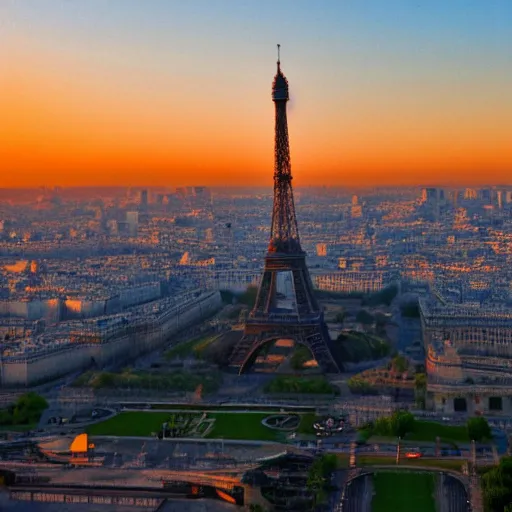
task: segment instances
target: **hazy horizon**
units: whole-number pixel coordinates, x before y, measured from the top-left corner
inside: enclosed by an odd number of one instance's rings
[[[282,68],[290,83],[289,126],[294,185],[394,185],[464,183],[472,186],[509,180],[512,169],[512,94],[512,60],[509,50],[512,46],[512,3],[505,0],[478,2],[433,0],[421,6],[405,0],[324,1],[240,2],[195,0],[190,2],[95,0],[85,2],[25,0],[1,2],[0,60],[9,71],[0,77],[2,122],[0,129],[0,186],[48,185],[200,185],[260,185],[272,184],[274,109],[269,92],[276,65],[276,42],[281,44]]]

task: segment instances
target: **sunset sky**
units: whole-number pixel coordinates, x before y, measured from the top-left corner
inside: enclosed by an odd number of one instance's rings
[[[455,183],[474,184],[512,181],[512,0],[0,0],[0,187],[54,185],[266,185],[272,182],[273,156],[273,106],[270,93],[276,58],[276,43],[280,43],[282,67],[290,83],[289,124],[292,165],[296,185],[433,184]]]

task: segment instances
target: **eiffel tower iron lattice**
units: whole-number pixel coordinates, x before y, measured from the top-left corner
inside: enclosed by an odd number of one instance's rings
[[[286,108],[286,104],[289,98],[288,82],[281,70],[278,45],[277,73],[274,78],[272,89],[272,99],[275,105],[275,151],[274,174],[274,198],[270,240],[255,304],[246,322],[243,336],[233,349],[229,364],[240,373],[244,372],[261,348],[268,343],[280,339],[289,339],[308,348],[324,373],[338,373],[339,369],[329,350],[330,339],[327,327],[313,291],[312,282],[306,264],[306,255],[301,247],[294,203]],[[287,288],[290,296],[286,308],[281,307],[278,287],[283,285],[282,276],[288,277]]]

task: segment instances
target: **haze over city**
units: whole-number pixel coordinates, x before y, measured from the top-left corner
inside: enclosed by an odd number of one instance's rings
[[[0,511],[5,512],[120,512],[128,510],[163,512],[512,512],[512,99],[512,4],[506,0],[430,2],[359,0],[320,1],[170,0],[0,0],[0,150]]]
[[[274,1],[243,2],[196,0],[190,2],[114,0],[63,1],[7,0],[0,3],[0,49],[1,73],[0,186],[143,185],[271,185],[273,130],[267,80],[274,69],[276,41],[282,44],[282,59],[291,80],[289,114],[296,185],[480,184],[508,182],[512,167],[512,103],[511,88],[512,4],[507,1],[332,1]]]

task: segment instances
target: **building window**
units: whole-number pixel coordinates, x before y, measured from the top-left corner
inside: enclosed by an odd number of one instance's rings
[[[457,412],[466,412],[467,410],[467,403],[465,398],[455,398],[454,401],[454,410]]]
[[[501,411],[502,409],[502,397],[489,397],[489,410],[494,411]]]

